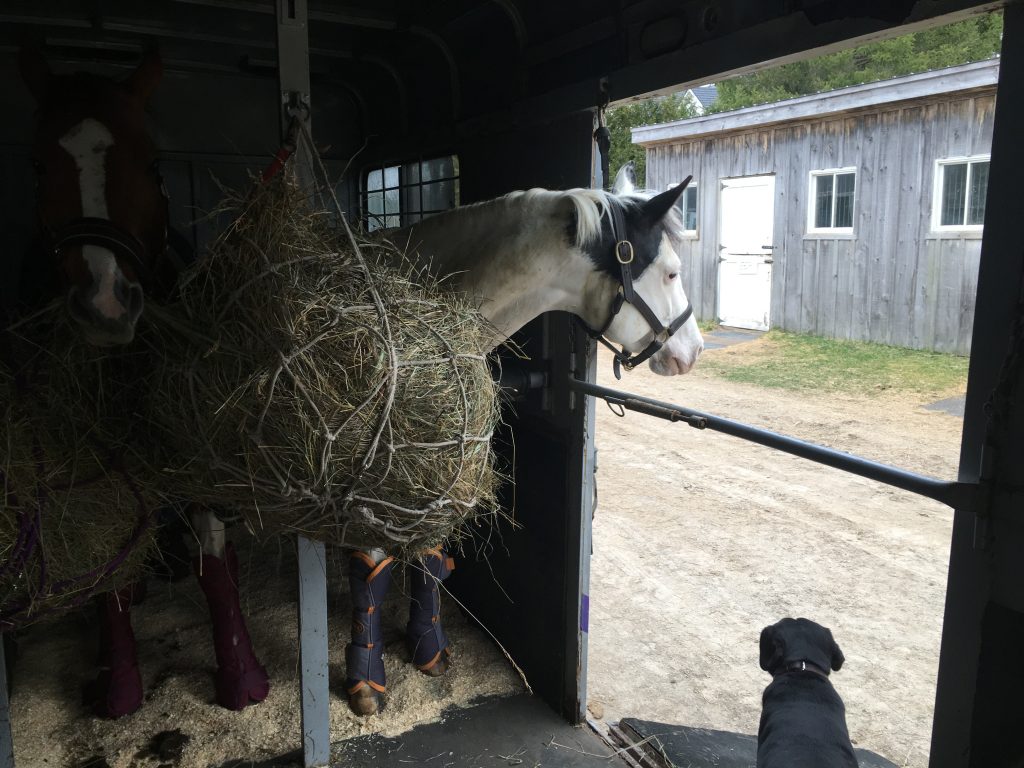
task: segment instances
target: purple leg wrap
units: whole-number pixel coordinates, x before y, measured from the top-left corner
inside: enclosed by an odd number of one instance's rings
[[[439,548],[425,552],[421,557],[420,568],[410,568],[411,601],[409,621],[407,625],[407,638],[413,657],[413,663],[423,671],[432,668],[447,650],[449,643],[440,620],[440,592],[439,583],[449,576],[454,567],[454,561]]]
[[[143,688],[137,660],[136,647],[130,616],[130,607],[142,600],[145,594],[145,582],[138,582],[114,592],[109,592],[99,596],[96,601],[100,623],[99,675],[85,690],[85,699],[99,717],[116,718],[133,713],[141,706],[143,699]]]
[[[194,560],[194,569],[209,606],[213,627],[213,640],[218,667],[215,677],[216,701],[228,710],[240,711],[249,704],[263,701],[269,693],[269,677],[255,655],[239,603],[238,584],[238,562],[233,547],[229,542],[223,559],[204,554]]]
[[[383,658],[383,642],[381,624],[381,608],[391,583],[393,559],[389,557],[377,564],[363,552],[354,552],[350,560],[349,577],[353,607],[351,637],[351,642],[346,649],[346,662],[347,668],[346,689],[350,695],[366,686],[381,693],[385,691],[386,680]]]

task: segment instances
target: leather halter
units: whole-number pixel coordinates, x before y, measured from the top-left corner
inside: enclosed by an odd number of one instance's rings
[[[48,226],[40,214],[40,229],[45,249],[57,259],[66,248],[78,246],[91,245],[108,249],[117,256],[127,257],[132,263],[139,281],[147,285],[151,285],[152,268],[147,262],[148,249],[136,236],[120,225],[111,220],[97,217],[78,217],[55,229]],[[186,238],[170,226],[169,204],[170,200],[163,177],[157,176],[164,208],[163,248],[157,256],[168,259],[177,272],[183,270],[194,258],[191,245]]]
[[[613,369],[616,379],[621,379],[621,367],[630,371],[656,354],[674,333],[688,321],[693,313],[693,308],[689,301],[681,314],[667,326],[663,324],[644,299],[634,289],[632,267],[635,256],[633,244],[625,238],[626,230],[624,218],[620,207],[613,201],[609,201],[609,211],[614,243],[613,252],[620,267],[620,284],[614,298],[610,315],[600,330],[587,329],[589,335],[613,352]],[[624,346],[618,351],[604,335],[626,302],[635,308],[646,321],[654,335],[652,340],[641,352],[634,354],[627,352]]]
[[[829,676],[828,671],[811,662],[803,660],[788,663],[782,668],[773,673],[773,680],[781,676],[801,672],[810,673],[828,680]]]
[[[72,220],[55,230],[44,227],[43,232],[47,248],[55,257],[59,257],[62,251],[69,247],[89,245],[102,247],[131,260],[141,282],[149,278],[149,269],[144,261],[148,250],[139,239],[122,227],[110,220],[96,217],[81,217]]]

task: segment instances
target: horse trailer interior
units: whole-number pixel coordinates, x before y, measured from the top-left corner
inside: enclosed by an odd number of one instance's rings
[[[120,79],[134,69],[145,50],[159,49],[165,75],[149,106],[174,228],[197,254],[216,236],[219,221],[197,215],[216,207],[222,184],[236,187],[267,166],[282,145],[290,116],[307,109],[311,134],[350,221],[391,226],[390,218],[481,201],[518,189],[605,186],[601,155],[593,137],[605,106],[968,17],[1003,8],[1005,29],[958,482],[935,485],[834,457],[667,404],[631,399],[628,407],[693,426],[716,428],[939,498],[955,511],[930,762],[932,768],[995,768],[1024,765],[1023,707],[1024,573],[1020,467],[1024,464],[1024,348],[1024,260],[1015,225],[1024,204],[1019,178],[1024,152],[1024,5],[1012,0],[770,0],[630,0],[614,3],[477,0],[413,3],[354,0],[47,0],[6,0],[0,8],[0,199],[6,240],[0,274],[0,300],[14,306],[20,262],[35,237],[32,158],[33,102],[19,75],[18,52],[25,45],[39,45],[55,72],[83,70]],[[549,710],[518,697],[488,702],[408,738],[408,759],[469,767],[488,749],[509,764],[594,765],[641,759],[634,754],[617,757],[586,726],[591,520],[595,497],[594,398],[622,396],[595,386],[596,345],[572,315],[551,312],[530,323],[515,338],[520,352],[502,351],[503,366],[518,395],[506,408],[499,450],[512,476],[500,496],[510,517],[479,552],[467,551],[447,586],[462,605],[500,643]],[[289,752],[262,765],[398,765],[398,741],[360,737],[358,750],[326,739],[327,685],[321,579],[306,571],[302,588],[311,595],[303,611],[303,726]],[[19,696],[16,678],[9,708],[0,664],[0,768],[14,765],[14,754],[44,754],[47,744],[23,745],[9,724]],[[416,167],[418,175],[439,167],[432,189],[419,177],[412,189],[389,184],[389,169]],[[582,726],[573,736],[555,737],[556,727]],[[579,747],[554,749],[557,739],[577,738]],[[515,754],[528,735],[536,736],[527,753]]]

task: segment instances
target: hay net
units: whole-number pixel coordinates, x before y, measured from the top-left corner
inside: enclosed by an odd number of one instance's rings
[[[149,310],[163,359],[151,406],[151,417],[171,450],[164,479],[170,492],[243,516],[256,535],[296,532],[345,547],[380,547],[403,555],[461,536],[466,522],[495,511],[496,478],[490,441],[499,417],[497,391],[485,353],[491,329],[472,303],[412,267],[392,244],[353,237],[343,219],[313,205],[284,177],[242,195],[229,193],[218,214],[233,220],[205,258],[184,275],[176,304]]]
[[[139,404],[145,390],[145,354],[135,350],[118,354],[83,345],[61,305],[24,324],[0,342],[10,342],[0,369],[0,632],[18,628],[80,605],[96,593],[128,584],[144,576],[155,550],[154,517],[163,501],[147,481],[158,471],[140,451]]]

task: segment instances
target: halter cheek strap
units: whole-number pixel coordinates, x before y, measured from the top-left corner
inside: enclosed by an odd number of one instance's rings
[[[624,218],[619,207],[609,204],[611,218],[614,254],[620,267],[620,284],[613,301],[611,312],[607,320],[599,331],[588,328],[588,334],[613,352],[613,369],[616,379],[621,379],[621,367],[629,371],[646,361],[658,352],[671,336],[689,320],[693,313],[692,305],[688,302],[686,308],[666,327],[643,298],[635,291],[632,267],[635,257],[634,248],[630,240],[624,238],[626,231]],[[647,347],[635,355],[628,352],[623,348],[618,351],[604,335],[625,303],[634,307],[646,321],[654,335]]]

